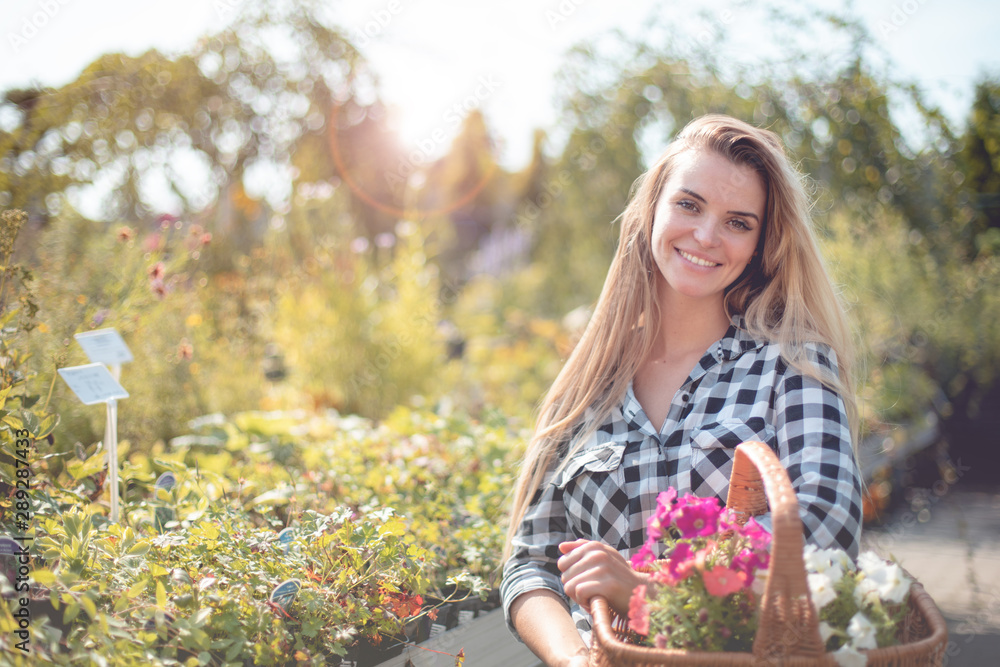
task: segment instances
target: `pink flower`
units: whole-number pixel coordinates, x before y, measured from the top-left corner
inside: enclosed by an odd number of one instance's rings
[[[769,554],[765,551],[760,551],[744,548],[734,556],[731,566],[736,570],[743,572],[746,576],[746,585],[748,586],[753,583],[756,571],[759,569],[766,569],[769,563]]]
[[[162,248],[164,243],[161,234],[154,232],[146,237],[143,243],[143,249],[148,252],[155,252]]]
[[[659,508],[668,513],[672,510],[677,498],[677,490],[673,487],[668,487],[668,490],[658,494],[657,499],[657,504]]]
[[[654,554],[651,548],[652,541],[647,541],[635,555],[631,559],[631,564],[634,569],[639,570],[648,566],[654,562],[655,558]]]
[[[748,538],[753,549],[758,550],[765,550],[770,548],[771,536],[763,527],[752,518],[750,518],[740,531],[742,535]]]
[[[158,262],[150,267],[149,266],[148,273],[151,281],[162,280],[165,274],[165,267],[163,262]]]
[[[165,283],[161,280],[157,279],[158,280],[150,280],[150,287],[153,292],[158,298],[162,299],[167,295],[168,289]]]
[[[660,539],[665,535],[667,528],[673,523],[674,504],[677,497],[676,489],[669,487],[667,491],[661,492],[657,497],[657,505],[656,510],[652,516],[647,520],[647,541],[655,541]]]
[[[688,538],[712,535],[717,532],[721,508],[717,498],[711,497],[702,499],[690,498],[683,506],[679,506],[674,515],[675,523],[683,538]]]
[[[660,569],[654,576],[657,580],[670,585],[674,585],[689,576],[695,568],[696,562],[695,555],[692,551],[690,544],[684,542],[677,544],[669,556],[663,563]]]
[[[702,573],[703,580],[707,591],[712,595],[720,597],[724,597],[743,588],[746,580],[746,575],[742,572],[735,571],[722,565],[718,565],[713,568]]]
[[[640,585],[634,589],[629,604],[629,625],[632,630],[641,635],[647,635],[649,632],[649,608],[645,598],[647,589],[646,585]]]
[[[176,216],[169,214],[161,214],[158,218],[159,225],[163,230],[168,228],[179,219]]]

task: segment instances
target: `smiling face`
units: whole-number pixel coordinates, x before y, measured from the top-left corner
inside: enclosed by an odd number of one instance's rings
[[[736,164],[711,150],[694,148],[678,155],[663,186],[654,215],[652,234],[652,254],[668,293],[663,295],[671,300],[677,297],[701,302],[708,306],[721,308],[725,289],[737,280],[752,259],[762,232],[766,201],[766,194],[761,177],[748,166]]]

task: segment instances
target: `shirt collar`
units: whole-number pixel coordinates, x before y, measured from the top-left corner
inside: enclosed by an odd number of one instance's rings
[[[710,352],[717,362],[735,360],[746,352],[764,347],[764,342],[753,338],[747,330],[745,321],[742,315],[734,314],[731,318],[731,324],[725,335],[714,345]]]

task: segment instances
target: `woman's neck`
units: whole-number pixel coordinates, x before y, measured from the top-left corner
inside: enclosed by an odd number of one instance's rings
[[[704,353],[710,345],[722,337],[730,326],[730,319],[726,316],[721,299],[708,305],[702,300],[686,299],[667,288],[665,297],[660,299],[660,318],[657,337],[652,356],[656,360],[689,356]]]

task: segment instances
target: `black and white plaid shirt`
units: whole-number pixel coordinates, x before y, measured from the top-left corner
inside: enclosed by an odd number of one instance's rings
[[[557,564],[559,543],[583,538],[611,544],[628,560],[644,544],[647,519],[654,512],[657,494],[672,485],[681,496],[690,491],[700,497],[715,496],[725,503],[735,446],[747,440],[760,440],[770,445],[786,468],[797,495],[806,541],[823,548],[840,547],[857,558],[862,518],[860,477],[853,455],[849,425],[843,401],[837,393],[789,367],[780,357],[778,344],[755,341],[742,327],[742,318],[736,316],[725,336],[711,347],[676,394],[660,433],[651,425],[630,386],[624,398],[558,475],[550,471],[532,500],[513,544],[513,554],[505,565],[501,593],[510,629],[510,603],[520,594],[537,589],[550,589],[565,597]],[[811,361],[836,372],[836,357],[827,345],[813,344],[806,347]],[[570,607],[578,629],[589,646],[591,619],[575,602]],[[769,529],[769,517],[757,518]]]

